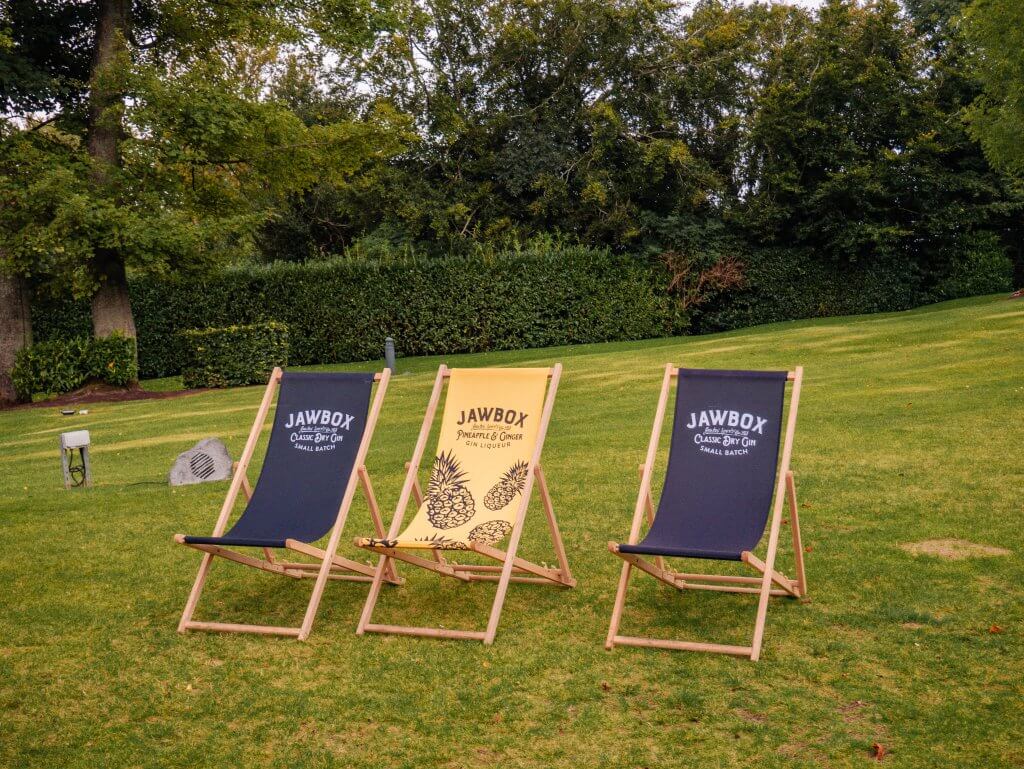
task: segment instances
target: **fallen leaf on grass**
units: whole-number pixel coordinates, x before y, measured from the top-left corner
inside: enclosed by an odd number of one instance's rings
[[[998,634],[1003,632],[1003,628],[997,624],[993,624],[989,627],[988,632],[994,634]]]
[[[601,687],[603,691],[607,692],[611,690],[611,686],[608,682],[602,681],[601,683]]]
[[[887,753],[885,746],[880,743],[872,743],[872,756],[875,760],[881,762]]]

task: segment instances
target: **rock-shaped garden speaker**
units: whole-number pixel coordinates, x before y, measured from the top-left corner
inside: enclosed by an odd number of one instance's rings
[[[177,486],[230,479],[232,470],[232,460],[225,445],[218,438],[208,438],[200,441],[192,448],[180,454],[169,472],[169,482],[171,486]]]

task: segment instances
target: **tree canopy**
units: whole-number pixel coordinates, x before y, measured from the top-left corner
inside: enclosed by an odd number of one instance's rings
[[[224,261],[304,260],[353,248],[368,255],[406,248],[427,254],[464,253],[549,237],[645,256],[681,254],[706,266],[762,248],[802,248],[831,263],[906,264],[926,281],[937,280],[952,260],[1020,247],[1020,192],[999,172],[1020,172],[1021,32],[1020,3],[1001,0],[826,0],[816,12],[792,5],[703,0],[685,8],[669,0],[237,0],[203,4],[173,0],[0,0],[0,95],[5,113],[0,140],[0,265],[50,290],[91,297],[132,271],[192,275]]]
[[[95,2],[5,0],[0,65],[0,95],[5,113],[0,136],[0,259],[5,272],[27,277],[50,290],[96,297],[106,288],[122,288],[127,271],[192,274],[224,261],[252,255],[255,232],[287,195],[320,182],[339,184],[364,165],[396,154],[406,144],[405,120],[384,102],[334,113],[331,119],[310,126],[273,89],[292,68],[351,52],[367,44],[387,18],[387,9],[361,0],[326,2],[243,0],[209,3],[106,0]]]
[[[972,135],[981,142],[994,164],[1018,180],[1024,180],[1024,143],[1021,136],[1024,123],[1024,5],[1014,0],[977,0],[966,10],[965,27],[967,37],[974,47],[974,60],[976,75],[983,88],[983,94],[969,107],[967,115]]]

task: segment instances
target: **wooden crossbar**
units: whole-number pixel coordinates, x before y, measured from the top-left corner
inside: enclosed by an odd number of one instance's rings
[[[212,622],[189,621],[183,629],[188,630],[247,633],[269,635],[280,635],[298,638],[301,632],[300,628],[248,624]]]
[[[745,657],[752,653],[752,647],[748,646],[729,645],[713,643],[684,641],[615,635],[612,640],[617,644],[641,647],[717,653]]]
[[[380,633],[436,638],[464,640],[475,640],[484,641],[487,633],[480,631],[452,630],[448,629],[379,624],[368,623],[363,627],[364,631]]]

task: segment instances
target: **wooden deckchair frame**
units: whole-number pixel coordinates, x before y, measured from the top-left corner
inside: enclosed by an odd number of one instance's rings
[[[441,550],[427,550],[428,557],[413,554],[410,548],[392,548],[374,545],[360,545],[381,555],[356,632],[360,635],[370,632],[465,640],[479,640],[488,645],[493,643],[509,583],[513,582],[551,584],[573,588],[576,582],[571,573],[540,460],[561,374],[561,364],[556,364],[548,373],[549,383],[536,442],[527,472],[516,518],[511,531],[507,552],[481,543],[472,543],[468,550],[498,561],[502,566],[455,563],[447,559]],[[388,565],[393,558],[465,582],[486,581],[497,582],[497,589],[485,632],[370,623]],[[445,384],[452,372],[446,365],[440,365],[412,458],[406,465],[407,474],[387,538],[393,540],[401,531],[404,517],[410,498],[421,506],[423,497],[418,480],[418,472]],[[536,477],[559,569],[546,568],[516,556]]]
[[[183,534],[175,535],[174,540],[204,553],[197,575],[178,626],[178,632],[194,630],[249,633],[288,636],[303,640],[309,637],[327,581],[332,580],[370,582],[381,570],[336,554],[340,539],[358,483],[366,498],[375,529],[383,536],[384,529],[379,507],[365,463],[366,457],[390,378],[390,370],[386,369],[373,376],[378,385],[342,501],[325,550],[292,538],[285,541],[285,549],[316,559],[319,563],[296,561],[278,561],[270,548],[263,548],[264,558],[260,559],[217,544],[187,543]],[[298,579],[316,578],[301,626],[295,627],[196,621],[192,620],[215,556],[258,569]],[[252,496],[247,470],[282,377],[282,369],[274,368],[240,459],[235,463],[232,481],[211,536],[222,537],[241,490],[248,501]],[[393,567],[382,577],[395,585],[403,582]]]
[[[617,644],[678,650],[699,651],[745,656],[757,662],[761,651],[769,599],[773,596],[803,597],[808,594],[794,478],[790,463],[804,369],[798,366],[786,376],[793,383],[782,451],[774,494],[766,557],[764,562],[749,552],[742,553],[741,561],[760,573],[758,577],[677,572],[666,567],[664,557],[656,555],[654,563],[636,554],[619,552],[619,543],[608,542],[609,550],[624,560],[605,646],[610,650]],[[628,583],[634,567],[679,590],[701,590],[755,594],[759,596],[752,643],[747,646],[626,636],[618,634]],[[678,378],[679,369],[667,364],[645,461],[640,467],[641,483],[628,541],[630,545],[638,543],[645,513],[649,525],[653,524],[655,513],[651,492],[653,469],[673,378]],[[788,504],[797,579],[790,579],[774,569],[781,527],[784,496]]]

